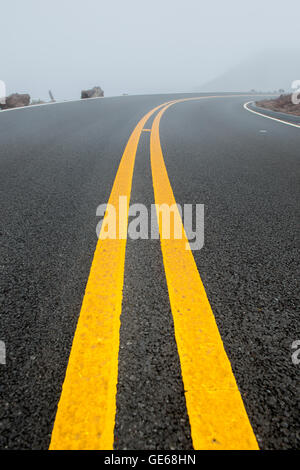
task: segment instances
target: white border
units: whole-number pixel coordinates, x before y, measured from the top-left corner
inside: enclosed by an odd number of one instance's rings
[[[298,128],[300,128],[300,124],[296,124],[286,121],[273,117],[270,116],[253,110],[248,107],[249,104],[253,104],[255,102],[251,101],[249,102],[248,102],[243,105],[244,109],[245,109],[248,111],[258,115],[272,120],[277,121],[284,124]],[[300,121],[300,117],[299,115],[299,119]]]

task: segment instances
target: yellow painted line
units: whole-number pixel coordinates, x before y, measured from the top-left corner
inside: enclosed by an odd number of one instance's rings
[[[78,450],[113,450],[116,404],[120,319],[121,309],[128,216],[117,240],[104,239],[102,230],[96,247],[70,355],[68,365],[52,434],[50,449],[55,450],[65,450],[69,449]],[[136,153],[141,133],[145,124],[153,113],[166,104],[163,104],[147,113],[139,122],[130,137],[121,160],[109,200],[116,210],[117,228],[121,218],[119,212],[119,196],[127,196],[127,214],[130,199],[132,180]]]
[[[147,129],[145,128],[144,127],[143,132],[151,132],[151,129]]]
[[[218,328],[195,262],[191,250],[186,248],[187,240],[183,226],[181,228],[184,234],[183,239],[163,239],[161,218],[159,218],[159,226],[161,237],[161,246],[166,277],[175,330],[175,334],[180,360],[186,400],[187,409],[190,421],[193,444],[196,450],[205,449],[259,449],[250,423],[226,353],[219,333]],[[174,102],[163,108],[157,115],[153,123],[150,141],[151,163],[155,201],[158,205],[166,203],[170,206],[176,203],[170,183],[165,165],[160,142],[159,126],[162,115]],[[176,219],[182,222],[178,211]]]
[[[141,119],[130,137],[121,160],[108,203],[116,208],[117,224],[120,228],[119,236],[117,240],[104,239],[102,229],[96,248],[73,342],[68,365],[52,434],[50,449],[88,449],[109,450],[113,448],[116,401],[120,320],[128,219],[122,221],[119,212],[119,199],[122,195],[127,197],[127,210],[129,205],[133,172],[136,152],[141,133],[145,124],[152,114],[168,103],[164,103],[150,111]]]

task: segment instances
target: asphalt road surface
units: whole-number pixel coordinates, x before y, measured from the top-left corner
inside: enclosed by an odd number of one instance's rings
[[[243,106],[252,96],[154,95],[111,98],[59,104],[0,113],[0,180],[1,202],[0,244],[0,339],[6,347],[6,360],[0,366],[0,449],[92,448],[105,449],[165,449],[238,448],[299,449],[299,366],[292,344],[299,339],[299,163],[300,129],[250,113]],[[201,249],[181,251],[182,245],[158,239],[98,240],[95,231],[101,217],[96,215],[97,207],[126,194],[130,196],[130,204],[143,204],[150,209],[151,204],[175,200],[179,204],[204,204],[204,245]],[[187,98],[166,109],[162,107],[141,122],[143,116],[164,103]]]

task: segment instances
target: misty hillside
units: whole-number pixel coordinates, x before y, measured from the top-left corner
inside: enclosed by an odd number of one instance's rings
[[[300,54],[295,52],[287,51],[281,51],[276,53],[274,52],[264,54],[246,61],[229,70],[222,75],[204,84],[198,88],[198,91],[212,92],[213,91],[247,91],[253,89],[260,91],[270,91],[277,90],[281,88],[287,91],[291,91],[291,82],[300,78]]]

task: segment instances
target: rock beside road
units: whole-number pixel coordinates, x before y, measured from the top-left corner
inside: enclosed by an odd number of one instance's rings
[[[287,95],[282,94],[281,96],[275,99],[271,99],[259,101],[256,102],[256,105],[265,108],[275,111],[284,113],[293,114],[299,116],[300,116],[300,104],[294,104],[292,100],[292,96],[291,94],[287,94]]]
[[[87,90],[82,90],[81,95],[81,99],[86,99],[90,98],[103,97],[104,95],[104,91],[100,88],[102,87],[94,87],[94,88]]]
[[[0,108],[3,109],[7,109],[20,107],[29,106],[30,104],[30,95],[28,94],[21,94],[15,93],[10,95],[6,98],[5,103],[0,104]]]

